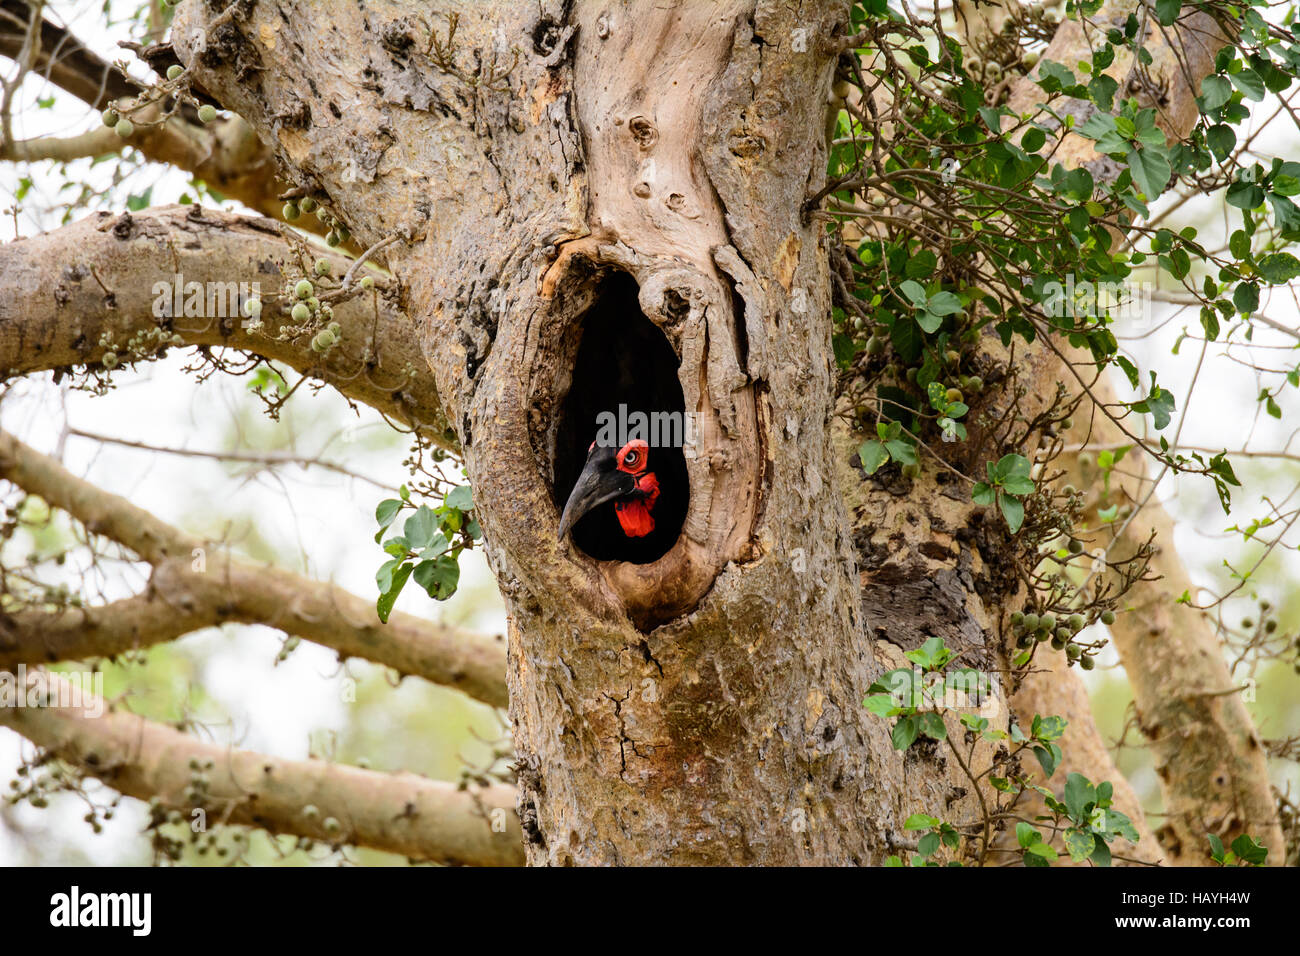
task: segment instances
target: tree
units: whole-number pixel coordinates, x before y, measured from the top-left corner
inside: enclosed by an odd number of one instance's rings
[[[1263,748],[1208,618],[1176,601],[1190,587],[1145,466],[1204,476],[1227,496],[1239,480],[1227,459],[1144,437],[1142,416],[1164,429],[1177,403],[1155,376],[1143,383],[1111,331],[1114,302],[1079,310],[1076,292],[1123,285],[1147,253],[1178,281],[1200,268],[1205,341],[1249,330],[1261,282],[1289,282],[1293,165],[1250,166],[1231,129],[1250,115],[1241,101],[1287,90],[1300,57],[1292,35],[1245,5],[1091,2],[1062,17],[1034,6],[918,13],[881,3],[598,3],[363,5],[186,0],[174,11],[168,42],[134,49],[159,77],[148,84],[105,65],[24,4],[4,4],[5,54],[104,111],[105,127],[71,140],[15,141],[5,101],[4,157],[24,161],[100,154],[115,138],[284,223],[192,205],[98,213],[0,251],[0,367],[102,379],[181,347],[229,369],[228,353],[325,383],[409,429],[420,453],[463,462],[473,494],[435,480],[379,505],[388,535],[376,617],[353,595],[247,562],[98,490],[10,436],[0,444],[0,476],[153,566],[146,593],[95,609],[6,588],[0,665],[95,658],[163,642],[218,620],[256,621],[463,691],[510,710],[517,787],[471,787],[267,761],[255,787],[256,754],[223,752],[138,718],[62,706],[2,711],[0,719],[57,757],[167,812],[220,803],[234,822],[453,862],[846,864],[906,860],[1205,862],[1218,841],[1249,862],[1288,854]],[[554,533],[590,417],[611,407],[583,332],[603,323],[695,426],[682,535],[650,564],[594,559]],[[1090,669],[1104,640],[1082,630],[1109,626],[1160,774],[1167,816],[1157,841],[1092,720],[1077,669]],[[441,597],[456,587],[456,555],[482,541],[509,612],[509,648],[388,611],[408,580]],[[1158,225],[1148,207],[1174,180],[1189,190],[1226,193],[1248,220],[1228,255]],[[201,290],[260,279],[263,289],[194,332],[186,284],[157,315],[155,281],[176,275]],[[671,362],[622,339],[642,317],[672,346]],[[1121,400],[1105,375],[1123,370],[1139,398]],[[32,671],[39,695],[58,695],[60,677]]]

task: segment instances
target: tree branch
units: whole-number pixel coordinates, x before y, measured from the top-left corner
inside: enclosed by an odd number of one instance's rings
[[[72,515],[90,531],[120,542],[154,566],[148,590],[143,594],[96,608],[24,609],[0,616],[0,666],[109,656],[171,640],[198,629],[228,621],[265,624],[334,649],[343,657],[356,656],[456,689],[493,706],[506,707],[505,650],[502,638],[480,635],[399,612],[382,624],[372,603],[333,585],[311,580],[284,569],[245,562],[222,550],[209,554],[210,544],[179,531],[142,509],[71,474],[57,462],[0,431],[0,476]]]
[[[138,332],[161,328],[181,334],[186,346],[227,346],[262,356],[333,385],[344,395],[375,408],[392,418],[416,427],[436,445],[455,450],[431,376],[417,372],[425,366],[415,327],[380,292],[366,293],[334,306],[334,318],[342,328],[340,344],[324,356],[311,350],[309,334],[282,341],[276,334],[293,304],[279,295],[290,265],[310,271],[311,258],[300,259],[274,222],[191,206],[170,206],[112,217],[103,212],[55,231],[0,247],[0,270],[8,280],[0,290],[0,368],[12,375],[48,370],[69,371],[73,366],[98,362],[104,350],[98,343],[105,331],[124,341]],[[260,288],[264,304],[262,331],[251,330],[219,294],[215,315],[160,317],[155,283],[170,287],[176,278],[201,284],[209,293],[243,282]],[[310,255],[331,260],[334,275],[344,274],[350,262],[345,257],[316,250]]]
[[[1240,695],[1206,696],[1232,685],[1220,644],[1206,620],[1178,611],[1173,601],[1190,584],[1173,544],[1173,522],[1157,501],[1150,501],[1126,527],[1120,553],[1131,554],[1154,532],[1162,544],[1148,570],[1160,579],[1139,581],[1127,595],[1137,611],[1120,615],[1110,630],[1133,689],[1142,729],[1152,744],[1168,818],[1158,835],[1171,863],[1203,866],[1208,860],[1207,832],[1216,832],[1226,840],[1246,831],[1269,846],[1272,862],[1281,861],[1282,841],[1265,755]],[[1127,54],[1118,56],[1108,73],[1158,111],[1159,124],[1169,137],[1179,140],[1192,129],[1200,112],[1195,102],[1200,79],[1212,73],[1214,54],[1229,39],[1208,12],[1191,11],[1150,39],[1151,63],[1142,68]],[[1059,28],[1043,58],[1067,64],[1088,58],[1089,43],[1079,24],[1071,20]],[[1073,441],[1119,442],[1125,438],[1119,426],[1100,412],[1091,416],[1080,414]],[[1094,176],[1100,178],[1093,141],[1069,132],[1053,155],[1068,167],[1093,164]],[[1028,77],[1013,88],[1008,106],[1014,112],[1027,110],[1044,95]],[[1116,492],[1140,501],[1139,486],[1147,480],[1145,461],[1139,461],[1137,477],[1112,474]],[[1091,389],[1094,408],[1115,400],[1104,378]],[[1068,352],[1064,359],[1091,365],[1092,357],[1081,350]],[[1164,90],[1158,103],[1151,99],[1152,88]],[[1096,475],[1076,479],[1085,488]],[[1057,108],[1068,113],[1069,103]]]
[[[513,809],[514,789],[503,785],[459,790],[455,785],[406,773],[384,773],[319,761],[294,761],[199,741],[181,732],[128,713],[106,711],[103,700],[74,695],[74,686],[56,676],[37,671],[26,675],[42,699],[61,706],[0,707],[0,723],[123,794],[146,800],[156,795],[168,808],[187,810],[195,805],[184,797],[192,782],[191,761],[213,764],[203,805],[210,818],[338,844],[356,844],[447,865],[520,866],[523,860],[521,829]],[[309,816],[302,811],[312,804],[320,813]],[[337,831],[327,824],[337,820]]]
[[[1263,746],[1240,693],[1219,693],[1236,685],[1226,663],[1218,637],[1206,616],[1174,602],[1181,593],[1194,587],[1173,542],[1174,522],[1158,500],[1151,498],[1123,525],[1120,536],[1108,545],[1112,554],[1129,555],[1154,532],[1162,544],[1150,561],[1148,578],[1135,583],[1125,599],[1131,609],[1119,615],[1109,630],[1133,690],[1140,729],[1150,744],[1166,805],[1166,822],[1157,833],[1172,862],[1184,865],[1205,865],[1209,858],[1208,832],[1221,836],[1226,844],[1244,832],[1268,846],[1270,864],[1283,864],[1284,844]],[[1129,456],[1125,473],[1115,468],[1109,477],[1114,501],[1143,502],[1151,485],[1147,464],[1142,456]],[[1108,444],[1124,437],[1108,417],[1097,413],[1089,420],[1081,415],[1070,438]],[[1096,487],[1103,481],[1095,467],[1083,470],[1076,453],[1066,463],[1078,488]],[[1101,379],[1093,389],[1095,403],[1117,400],[1107,379]]]
[[[179,114],[158,127],[139,127],[129,142],[151,161],[177,166],[205,182],[212,189],[274,219],[282,205],[278,196],[286,187],[276,177],[271,153],[239,116],[206,126],[199,123],[193,105],[184,105]],[[121,101],[137,98],[147,88],[95,54],[64,28],[42,19],[39,47],[32,68],[98,112]],[[108,128],[96,127],[84,134],[64,140],[36,140],[0,143],[0,159],[25,161],[64,160],[116,152],[126,143]],[[0,0],[0,56],[13,58],[21,52],[31,11],[24,0]],[[299,227],[322,235],[326,228],[315,219],[303,219]],[[154,70],[165,71],[164,58],[156,55],[149,61]],[[200,101],[211,101],[206,92],[196,87],[192,91]]]

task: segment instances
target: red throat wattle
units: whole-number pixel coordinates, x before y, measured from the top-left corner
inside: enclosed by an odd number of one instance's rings
[[[638,495],[631,500],[617,502],[615,506],[616,515],[623,531],[628,537],[643,537],[651,533],[655,526],[652,510],[659,495],[659,483],[654,473],[645,470],[648,466],[648,444],[636,438],[618,451],[617,468],[634,476]]]
[[[653,531],[655,523],[651,512],[659,494],[659,485],[654,473],[646,473],[637,479],[637,489],[647,495],[641,499],[616,503],[615,509],[618,520],[625,534],[630,537],[644,537]]]

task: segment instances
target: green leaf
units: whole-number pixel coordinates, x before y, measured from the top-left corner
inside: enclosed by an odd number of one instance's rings
[[[1036,485],[1031,478],[1023,476],[1014,475],[1005,479],[1002,486],[1005,492],[1017,496],[1022,496],[1034,493]]]
[[[1059,857],[1058,852],[1046,842],[1039,841],[1026,848],[1026,853],[1040,857],[1045,860],[1049,861],[1056,861]]]
[[[1300,260],[1290,253],[1280,252],[1267,255],[1260,258],[1257,264],[1260,275],[1271,284],[1285,284],[1300,275]]]
[[[1276,193],[1270,193],[1267,198],[1272,208],[1279,227],[1285,233],[1294,233],[1300,231],[1300,209],[1289,199]]]
[[[1208,834],[1207,837],[1211,847],[1212,857],[1216,862],[1222,862],[1225,855],[1225,848],[1220,838],[1214,834]]]
[[[1038,85],[1048,92],[1052,92],[1058,89],[1064,89],[1076,85],[1076,79],[1072,72],[1061,64],[1050,60],[1042,60],[1040,64]]]
[[[930,856],[939,849],[940,843],[940,835],[934,831],[926,834],[919,840],[917,852],[924,857]]]
[[[375,517],[378,524],[381,529],[388,527],[402,508],[403,502],[397,499],[385,499],[376,506]]]
[[[1258,843],[1249,835],[1243,834],[1233,841],[1231,848],[1238,858],[1254,865],[1263,865],[1267,859],[1268,851],[1262,844]]]
[[[1031,727],[1031,735],[1036,739],[1042,741],[1053,741],[1061,738],[1068,726],[1068,722],[1065,718],[1055,715],[1043,716],[1035,715]]]
[[[1163,193],[1172,174],[1171,166],[1162,149],[1155,147],[1146,147],[1138,149],[1132,149],[1128,152],[1127,157],[1134,181],[1145,195],[1148,201],[1154,200]]]
[[[1206,77],[1202,81],[1202,90],[1201,99],[1204,110],[1209,111],[1218,109],[1228,102],[1232,92],[1231,85],[1226,78],[1215,75]]]
[[[929,653],[923,648],[917,648],[904,653],[905,658],[923,669],[927,669],[932,665],[932,660]]]
[[[920,733],[932,739],[941,741],[945,739],[947,735],[946,726],[941,716],[933,711],[928,711],[918,715]]]
[[[1073,862],[1082,862],[1090,857],[1094,851],[1096,839],[1091,832],[1079,829],[1068,829],[1063,834],[1063,842]]]
[[[1152,414],[1156,429],[1160,430],[1167,426],[1171,420],[1172,413],[1176,408],[1176,404],[1173,394],[1156,384],[1156,376],[1153,371],[1151,375],[1152,385],[1151,390],[1147,397],[1139,402],[1133,403],[1132,407],[1135,411]]]
[[[889,453],[880,441],[872,439],[865,442],[860,446],[859,455],[864,470],[867,475],[872,475],[889,460]]]
[[[998,477],[1004,479],[1011,477],[1024,477],[1029,475],[1032,469],[1032,464],[1026,457],[1013,453],[1001,457],[994,467],[994,474]]]
[[[432,510],[422,504],[406,521],[403,528],[403,532],[412,550],[421,550],[430,546],[438,530],[438,521]]]
[[[1016,834],[1019,845],[1023,848],[1027,848],[1037,843],[1042,842],[1042,836],[1040,832],[1029,823],[1021,821],[1016,824]]]
[[[899,288],[903,294],[912,304],[918,308],[923,308],[926,304],[928,298],[923,286],[916,282],[911,280],[902,282]]]
[[[459,485],[451,490],[445,497],[444,504],[447,508],[452,508],[463,511],[473,510],[473,499],[471,485]]]
[[[1229,74],[1229,81],[1248,98],[1253,101],[1261,101],[1265,95],[1265,83],[1255,70],[1247,68],[1237,73]]]
[[[946,291],[940,291],[929,298],[926,307],[928,311],[939,316],[946,316],[960,311],[963,307],[962,301],[956,294]]]
[[[1164,26],[1172,26],[1177,20],[1181,7],[1181,0],[1157,0],[1156,5],[1156,14],[1159,23]]]
[[[876,716],[883,717],[893,716],[898,709],[892,694],[876,694],[864,698],[864,706],[868,711]]]
[[[394,604],[402,589],[414,569],[410,563],[402,565],[391,574],[391,585],[379,597],[376,604],[376,610],[381,622],[387,623]]]
[[[1240,180],[1230,184],[1225,195],[1226,202],[1233,207],[1247,210],[1256,209],[1264,202],[1265,196],[1264,190],[1255,183]]]
[[[896,439],[885,442],[885,446],[892,459],[903,464],[917,464],[917,459],[914,447],[909,443],[901,439]]]
[[[972,498],[975,503],[984,506],[992,505],[995,500],[995,490],[990,484],[983,482],[977,482],[972,489]]]
[[[925,333],[932,334],[939,330],[943,320],[941,315],[933,313],[927,309],[919,312],[916,317],[916,322]]]
[[[387,592],[392,589],[393,574],[396,569],[402,564],[403,558],[397,557],[383,563],[376,573],[376,583],[381,594]]]
[[[1049,743],[1045,745],[1033,747],[1033,751],[1040,764],[1046,777],[1050,778],[1060,763],[1062,756],[1059,746],[1054,743]]]
[[[415,581],[435,600],[446,600],[454,594],[458,586],[460,569],[457,560],[449,555],[443,555],[435,560],[421,561],[415,568]]]
[[[891,741],[894,749],[902,751],[907,750],[916,739],[919,732],[919,724],[915,715],[909,715],[900,718],[891,731]]]
[[[1260,294],[1259,286],[1252,282],[1240,282],[1233,292],[1233,305],[1240,312],[1244,314],[1251,314],[1259,308]]]
[[[904,268],[904,276],[908,279],[926,278],[932,274],[937,265],[937,257],[935,253],[928,250],[922,250],[908,260]]]
[[[1024,505],[1019,499],[1006,494],[1002,494],[998,496],[1001,511],[1012,534],[1016,534],[1024,522]]]
[[[1206,135],[1207,144],[1217,160],[1221,162],[1227,158],[1236,147],[1237,139],[1235,132],[1231,127],[1225,124],[1217,124],[1209,128]]]
[[[1099,73],[1088,85],[1088,90],[1094,101],[1102,110],[1109,111],[1113,108],[1114,96],[1118,89],[1118,82],[1110,76],[1104,73]]]
[[[939,826],[942,822],[937,818],[923,814],[913,814],[905,821],[904,830],[927,830]]]
[[[1109,867],[1111,864],[1111,853],[1109,848],[1105,841],[1101,839],[1095,839],[1095,846],[1090,858],[1093,863],[1100,867]]]
[[[1095,805],[1097,798],[1096,790],[1087,778],[1076,772],[1071,772],[1067,777],[1065,788],[1062,795],[1062,801],[1067,807],[1072,818],[1078,821],[1084,820],[1092,805]]]

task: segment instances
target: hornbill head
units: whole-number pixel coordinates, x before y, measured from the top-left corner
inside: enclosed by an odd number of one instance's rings
[[[582,517],[606,502],[614,501],[614,510],[623,533],[629,537],[639,538],[648,535],[655,527],[653,510],[659,495],[659,483],[654,473],[649,470],[649,446],[644,440],[635,439],[620,447],[591,445],[585,465],[563,509],[558,535],[561,540]]]

